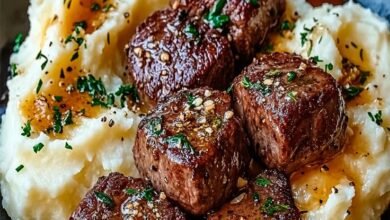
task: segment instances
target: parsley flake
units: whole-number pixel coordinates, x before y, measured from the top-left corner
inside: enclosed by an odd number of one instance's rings
[[[269,179],[261,177],[258,178],[257,177],[255,181],[256,185],[263,187],[266,187],[271,184],[271,181]]]
[[[185,135],[181,133],[180,133],[173,136],[168,137],[166,140],[166,141],[169,145],[173,145],[179,148],[180,148],[184,147],[184,149],[189,150],[192,155],[193,153],[194,155],[195,151],[193,147]]]
[[[38,84],[36,89],[36,93],[37,95],[40,91],[43,84],[42,80],[40,79],[38,82]]]
[[[23,168],[24,170],[24,165],[20,164],[22,165],[20,165],[14,170],[17,170],[15,171],[19,173]]]
[[[262,207],[262,211],[266,214],[270,216],[272,216],[276,213],[280,212],[284,212],[290,209],[291,208],[287,205],[281,204],[276,204],[272,198],[270,197],[268,197],[264,203]]]
[[[44,145],[45,144],[39,143],[33,146],[33,150],[36,154],[37,153],[43,149]]]
[[[23,136],[30,137],[31,135],[31,130],[32,130],[30,121],[27,121],[24,125],[24,127],[22,127],[22,131],[21,135]]]
[[[381,125],[383,122],[382,115],[382,111],[380,110],[375,114],[374,114],[370,112],[368,112],[368,114],[371,120],[377,124],[378,126],[382,126]]]
[[[288,82],[291,82],[295,80],[297,76],[297,73],[293,71],[291,71],[287,74],[287,78]]]
[[[260,82],[256,82],[256,83],[251,82],[249,78],[246,76],[244,76],[241,82],[241,84],[244,88],[249,89],[253,89],[259,91],[264,95],[267,95],[271,93],[271,89],[266,85]]]
[[[69,150],[72,150],[73,148],[70,144],[69,145],[67,141],[65,144],[65,148]]]
[[[24,38],[22,33],[19,33],[15,38],[13,49],[13,53],[18,53],[20,49],[22,42],[23,44]]]
[[[95,191],[94,193],[98,201],[101,202],[106,205],[110,207],[114,207],[114,202],[110,196],[102,192]]]
[[[226,4],[227,0],[217,0],[210,11],[210,12],[207,13],[205,17],[206,22],[209,23],[212,28],[221,28],[225,25],[230,21],[230,19],[227,15],[221,14],[223,9]]]

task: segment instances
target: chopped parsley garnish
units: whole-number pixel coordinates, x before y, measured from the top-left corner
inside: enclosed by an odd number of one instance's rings
[[[300,32],[301,40],[301,46],[304,46],[305,44],[308,40],[307,38],[308,34],[309,33],[303,32],[301,34]]]
[[[69,43],[73,40],[74,42],[78,44],[78,46],[80,46],[84,43],[84,39],[80,37],[77,37],[77,38],[72,35],[69,35],[65,40],[65,44]]]
[[[94,11],[99,11],[101,8],[101,6],[97,3],[93,3],[91,6],[91,11],[96,12]]]
[[[18,72],[17,65],[13,63],[14,64],[10,64],[9,69],[9,70],[11,77],[14,77],[18,75]]]
[[[31,130],[32,130],[30,121],[27,121],[22,128],[22,132],[21,135],[23,136],[30,137],[31,135]]]
[[[287,78],[288,82],[291,82],[295,80],[297,76],[297,73],[293,71],[291,71],[287,74]]]
[[[40,79],[38,82],[38,84],[36,89],[36,93],[37,95],[40,91],[43,84],[42,80]]]
[[[109,106],[113,106],[115,102],[115,98],[114,94],[111,93],[107,95],[107,105]]]
[[[321,62],[322,62],[324,61],[320,59],[319,56],[313,56],[315,57],[311,57],[310,59],[313,63],[317,64]]]
[[[295,27],[295,25],[287,20],[286,20],[282,22],[280,26],[280,29],[283,31],[290,31],[294,29]]]
[[[344,88],[343,91],[346,97],[346,99],[352,99],[360,94],[364,89],[359,87],[351,86],[347,87],[349,88]]]
[[[23,168],[24,170],[24,165],[20,164],[22,165],[19,165],[16,169],[15,168],[16,172],[20,172]]]
[[[102,81],[100,80],[102,79],[97,80],[93,75],[90,75],[86,76],[82,76],[78,78],[77,83],[77,89],[78,89],[80,93],[88,92],[90,95],[90,96],[94,97],[106,95],[106,90]]]
[[[48,60],[47,56],[42,53],[42,51],[39,51],[39,52],[36,57],[36,60],[39,60],[43,58],[44,60],[44,61],[41,65],[41,70],[44,70],[48,62]]]
[[[244,76],[241,82],[242,86],[247,89],[253,89],[259,91],[264,95],[268,95],[271,91],[271,89],[267,86],[264,84],[260,82],[256,82],[256,83],[251,82],[247,76]]]
[[[287,210],[291,208],[287,205],[281,204],[276,204],[272,198],[270,197],[268,197],[264,203],[262,207],[262,211],[266,214],[270,216],[273,216],[275,213],[287,211]]]
[[[256,203],[258,203],[260,201],[260,197],[258,193],[256,192],[254,192],[252,196],[253,201]]]
[[[54,96],[54,100],[57,102],[61,102],[63,99],[63,97],[61,96]]]
[[[287,93],[287,98],[288,100],[296,102],[297,100],[297,96],[296,98],[297,92],[293,91],[291,91]]]
[[[210,11],[206,14],[205,18],[206,22],[210,24],[212,28],[221,28],[230,21],[230,19],[227,15],[221,14],[223,9],[226,4],[227,1],[225,0],[217,0]]]
[[[62,119],[62,115],[58,106],[54,106],[53,109],[54,113],[53,120],[54,120],[53,131],[56,133],[62,133],[63,131]]]
[[[166,140],[166,142],[170,145],[174,145],[180,148],[184,147],[184,149],[189,150],[193,155],[195,152],[195,151],[193,147],[185,135],[181,133],[180,133],[173,136],[168,137]]]
[[[65,111],[65,114],[63,122],[64,125],[68,125],[73,124],[72,113],[71,109],[70,111],[69,109],[66,113]]]
[[[110,207],[113,207],[115,205],[114,202],[110,196],[102,192],[95,191],[94,193],[98,201],[101,202]]]
[[[74,148],[69,144],[66,142],[65,144],[65,148],[71,150]]]
[[[330,64],[326,64],[325,67],[325,72],[332,71],[334,67],[332,63],[328,63]]]
[[[23,44],[24,38],[22,33],[19,33],[15,38],[13,49],[13,53],[18,53],[20,49],[22,42]]]
[[[187,37],[196,38],[200,37],[199,36],[199,33],[196,27],[192,24],[189,24],[185,27],[184,32],[185,33]]]
[[[39,143],[34,146],[33,145],[33,150],[36,154],[37,153],[43,149],[44,145],[45,144]]]
[[[76,22],[72,25],[74,26],[74,30],[75,30],[78,35],[80,32],[79,28],[86,30],[87,29],[87,25],[88,26],[86,21],[83,20],[81,21]]]
[[[191,93],[190,93],[186,95],[187,99],[187,103],[191,109],[192,108],[195,107],[194,100],[195,102],[196,97]]]
[[[126,189],[126,193],[129,195],[134,195],[134,194],[138,193],[138,191],[134,189]]]
[[[261,177],[258,178],[257,177],[255,181],[256,185],[263,187],[266,187],[271,184],[271,181],[269,179]]]
[[[148,131],[152,133],[152,135],[157,136],[161,135],[163,131],[162,124],[162,120],[164,120],[160,117],[156,117],[149,120],[148,125],[147,127]]]
[[[370,112],[368,112],[368,114],[371,120],[377,124],[378,126],[382,126],[381,125],[383,122],[382,115],[382,111],[380,110],[375,114],[374,114]]]
[[[265,75],[267,78],[276,78],[280,76],[281,76],[281,72],[278,70],[272,70]]]
[[[154,189],[149,187],[143,190],[130,189],[126,189],[125,192],[129,195],[131,195],[136,196],[149,202],[153,201],[153,197],[155,193]]]
[[[125,105],[126,97],[130,96],[133,102],[139,103],[140,99],[136,86],[135,88],[135,85],[121,85],[121,86],[115,94],[116,96],[120,96],[121,105],[122,109]]]
[[[104,6],[102,11],[106,13],[107,12],[109,12],[111,8],[113,8],[115,7],[111,4],[106,5]]]
[[[260,0],[246,0],[247,3],[249,3],[254,6],[258,7],[259,6],[259,2],[258,1]]]

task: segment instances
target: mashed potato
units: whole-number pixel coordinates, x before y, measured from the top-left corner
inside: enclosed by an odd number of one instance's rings
[[[285,31],[282,36],[273,36],[272,40],[275,50],[298,53],[307,58],[311,57],[318,61],[318,65],[331,74],[344,85],[348,84],[356,75],[369,74],[366,80],[362,80],[358,86],[365,89],[359,96],[348,102],[347,111],[349,119],[349,129],[350,139],[344,153],[328,163],[321,166],[299,171],[291,177],[293,192],[296,203],[307,219],[380,219],[381,214],[387,208],[390,201],[390,144],[389,140],[390,130],[390,35],[388,24],[369,11],[351,2],[344,5],[335,7],[327,5],[314,9],[303,0],[290,0],[285,18],[290,23],[284,23],[286,29],[293,31]],[[373,116],[374,120],[370,118],[369,113]],[[348,72],[348,66],[353,66]]]
[[[93,107],[85,101],[90,98],[87,94],[65,93],[63,88],[75,83],[79,76],[91,74],[102,81],[108,93],[118,91],[122,84],[125,60],[123,50],[125,44],[134,32],[136,26],[153,11],[166,6],[169,0],[136,0],[99,2],[101,7],[95,8],[99,13],[91,13],[91,1],[83,0],[50,1],[32,0],[29,11],[31,30],[19,53],[14,55],[10,61],[17,67],[18,75],[8,82],[10,99],[0,134],[0,180],[4,207],[13,219],[67,219],[84,194],[96,181],[98,177],[115,170],[134,177],[138,175],[133,162],[131,147],[134,142],[136,129],[140,118],[126,108],[121,108],[118,99],[112,108]],[[345,151],[332,161],[321,166],[304,169],[292,175],[291,180],[295,201],[306,219],[378,219],[390,201],[390,147],[389,143],[390,119],[390,84],[388,79],[390,75],[390,39],[388,25],[370,12],[351,2],[343,6],[334,7],[327,5],[314,9],[302,0],[289,0],[285,26],[286,31],[271,37],[271,41],[276,51],[295,52],[305,57],[317,60],[318,64],[343,84],[347,84],[362,72],[369,72],[368,78],[359,85],[365,88],[359,96],[348,102],[349,129],[350,139]],[[55,119],[53,108],[57,101],[66,105],[62,108],[70,108],[74,114],[72,125],[64,126],[62,135],[44,129]],[[22,136],[22,127],[26,128],[27,122],[32,125],[31,137]],[[346,63],[354,68],[346,70]],[[75,25],[82,28],[76,31]],[[86,20],[85,24],[79,22]]]
[[[0,158],[1,190],[3,197],[3,205],[12,219],[67,219],[89,188],[96,182],[98,177],[115,171],[134,176],[138,176],[133,160],[131,147],[134,143],[139,117],[125,108],[121,108],[118,99],[116,107],[107,108],[90,106],[82,101],[89,96],[81,96],[76,93],[65,94],[62,88],[69,85],[81,75],[92,74],[98,80],[100,77],[108,92],[115,92],[122,85],[125,58],[124,47],[134,32],[137,25],[151,13],[156,10],[167,6],[169,0],[142,0],[110,1],[68,0],[64,1],[32,0],[29,10],[31,29],[28,37],[23,44],[19,53],[13,55],[11,61],[17,68],[18,75],[8,82],[10,97],[6,113],[4,117],[0,137]],[[63,127],[62,135],[53,135],[53,132],[43,132],[40,126],[53,119],[51,108],[61,103],[61,108],[72,108],[74,124]],[[22,129],[30,119],[32,132],[30,137],[22,136]],[[43,148],[35,153],[32,148],[42,143]],[[69,42],[65,40],[72,34],[75,38]],[[101,3],[91,10],[92,2]],[[76,34],[74,23],[81,27]],[[87,26],[83,28],[79,21],[85,21]],[[84,112],[85,116],[77,117],[78,112]],[[22,165],[25,167],[18,172],[15,170]],[[59,103],[53,102],[54,97]],[[40,51],[42,55],[37,57]]]

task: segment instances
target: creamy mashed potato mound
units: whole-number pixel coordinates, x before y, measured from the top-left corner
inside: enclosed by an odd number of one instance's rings
[[[4,207],[12,219],[67,219],[85,194],[101,175],[106,175],[113,171],[118,171],[130,176],[138,176],[133,160],[132,152],[136,131],[140,118],[126,108],[114,107],[110,108],[92,107],[82,101],[88,96],[79,96],[75,93],[65,94],[64,87],[79,76],[91,74],[97,79],[101,79],[108,92],[115,92],[122,85],[125,59],[124,47],[135,31],[136,26],[154,11],[166,7],[169,0],[117,0],[113,1],[69,0],[63,1],[41,0],[32,0],[29,10],[31,29],[19,52],[11,57],[11,63],[16,64],[18,75],[8,82],[9,92],[9,102],[2,124],[0,138],[0,181]],[[62,135],[55,135],[41,130],[38,123],[44,124],[53,117],[51,110],[56,103],[49,100],[47,106],[39,101],[53,98],[56,94],[61,94],[63,103],[73,110],[74,125],[64,126]],[[32,133],[30,137],[22,136],[22,128],[31,119]],[[74,23],[84,21],[87,25],[76,33]],[[67,37],[71,34],[76,38],[84,39],[80,47],[75,39],[66,43]],[[36,154],[32,147],[39,143],[45,146]],[[84,107],[85,116],[76,117],[76,110],[82,111]],[[99,3],[100,7],[91,12],[93,2]],[[17,173],[16,168],[21,165],[25,167]],[[74,150],[65,148],[66,144],[70,145]],[[37,59],[39,51],[44,55]],[[45,62],[47,56],[47,64],[42,66]],[[78,51],[78,58],[74,55]],[[41,80],[43,86],[39,86]]]
[[[32,0],[29,10],[31,29],[19,52],[11,57],[11,63],[16,64],[18,75],[8,82],[10,97],[6,113],[3,119],[0,136],[0,181],[4,207],[13,219],[67,219],[84,195],[100,176],[116,171],[132,176],[138,176],[132,156],[132,147],[140,117],[126,108],[121,108],[117,99],[115,107],[105,108],[87,104],[88,94],[63,93],[64,87],[76,82],[78,77],[90,74],[103,82],[108,93],[117,91],[124,84],[125,60],[124,47],[134,32],[137,25],[152,12],[167,6],[169,0],[119,0],[100,3],[99,13],[91,13],[91,4],[96,1],[82,0],[65,1]],[[389,142],[390,122],[390,38],[388,25],[370,11],[350,2],[342,6],[324,5],[318,8],[313,8],[303,0],[289,0],[285,19],[294,24],[289,31],[271,36],[271,42],[275,50],[297,53],[307,58],[314,57],[320,66],[345,85],[355,76],[344,68],[343,57],[361,72],[370,72],[362,86],[364,91],[347,104],[347,112],[349,119],[349,140],[345,151],[327,164],[303,169],[291,176],[294,200],[306,219],[378,219],[390,202],[390,146]],[[53,106],[57,103],[52,100],[60,90],[64,102],[74,113],[83,113],[78,117],[74,116],[74,125],[64,126],[62,135],[45,131],[43,127],[53,119]],[[31,120],[32,132],[31,137],[21,136],[22,128]],[[376,124],[367,113],[375,115],[381,111],[383,122]],[[86,20],[86,26],[82,28],[76,32],[74,23]],[[35,153],[32,146],[42,143],[44,148]],[[25,166],[18,173],[15,169],[21,165]],[[75,38],[66,42],[69,35]],[[37,57],[40,51],[44,56]],[[77,41],[80,36],[84,42]]]
[[[344,152],[336,158],[328,163],[317,167],[303,169],[291,176],[291,180],[294,198],[299,209],[305,213],[303,218],[310,219],[332,220],[345,219],[380,219],[380,216],[388,206],[390,199],[390,145],[389,141],[390,129],[390,34],[388,24],[372,13],[351,1],[342,6],[324,5],[318,8],[313,8],[303,0],[289,0],[287,12],[284,19],[296,24],[292,31],[286,31],[283,36],[277,35],[270,37],[276,51],[285,51],[299,54],[306,58],[318,58],[318,65],[328,72],[342,84],[346,85],[350,78],[354,78],[356,73],[369,72],[367,79],[360,86],[365,89],[360,95],[347,103],[347,114],[349,118],[349,140]],[[370,118],[369,112],[375,117],[381,110],[383,122],[379,125]],[[351,71],[346,71],[344,58],[357,67]]]

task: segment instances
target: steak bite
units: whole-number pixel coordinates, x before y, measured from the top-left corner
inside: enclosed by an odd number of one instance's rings
[[[219,206],[228,198],[235,189],[236,183],[239,177],[246,169],[249,159],[247,149],[248,141],[239,120],[232,111],[231,98],[226,92],[212,91],[206,88],[182,91],[161,103],[148,115],[140,123],[137,134],[136,141],[133,151],[136,165],[141,175],[150,180],[155,188],[165,192],[168,197],[175,201],[187,211],[195,215],[205,214],[209,209]]]
[[[209,215],[207,219],[212,220],[227,219],[231,220],[254,219],[264,220],[271,219],[282,219],[291,220],[300,219],[300,215],[298,209],[296,208],[293,200],[289,182],[286,176],[275,170],[265,170],[258,175],[254,180],[249,182],[245,185],[245,181],[242,181],[244,186],[240,191],[237,197],[227,203],[218,211]]]
[[[250,61],[256,52],[256,48],[261,45],[270,29],[276,26],[280,17],[283,13],[285,9],[285,0],[258,0],[254,1],[238,0],[171,0],[171,5],[173,9],[185,9],[190,16],[204,17],[206,22],[210,24],[211,27],[226,29],[228,37],[232,42],[234,51],[240,60]]]
[[[154,106],[159,100],[184,88],[195,88],[203,86],[207,86],[217,89],[226,89],[234,78],[234,57],[227,38],[223,36],[203,22],[201,18],[196,17],[192,18],[188,17],[184,11],[165,10],[156,12],[137,28],[137,31],[127,48],[128,52],[128,70],[129,80],[135,82],[142,98]]]
[[[332,76],[316,66],[311,62],[305,60],[299,56],[285,53],[275,53],[268,55],[264,55],[254,61],[251,65],[244,69],[240,76],[235,79],[233,88],[235,109],[241,117],[257,153],[268,167],[278,169],[290,173],[305,165],[310,165],[320,163],[330,159],[342,151],[346,137],[347,117],[345,113],[345,103],[342,96],[341,88]]]
[[[71,220],[84,219],[131,219],[140,220],[145,218],[150,219],[182,220],[186,219],[185,214],[169,202],[164,193],[157,193],[150,184],[141,179],[137,179],[130,177],[126,177],[118,173],[112,173],[105,177],[100,177],[95,185],[86,195],[70,218]]]

